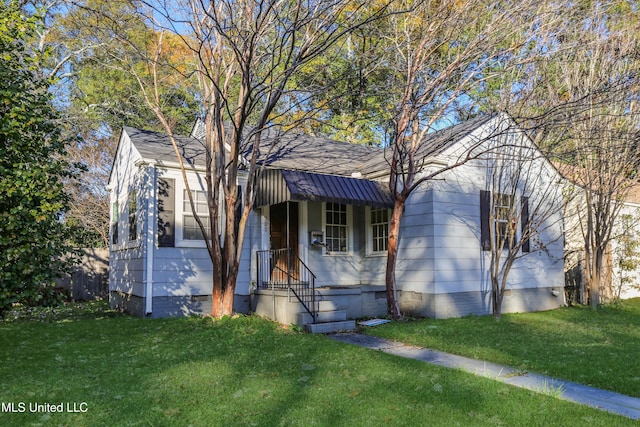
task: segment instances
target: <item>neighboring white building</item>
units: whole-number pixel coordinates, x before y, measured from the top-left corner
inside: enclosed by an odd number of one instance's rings
[[[603,302],[640,297],[640,185],[635,184],[628,189],[624,200],[612,200],[612,211],[618,211],[615,219],[610,242],[603,261],[604,271],[601,280],[601,297]],[[566,193],[569,199],[565,207],[565,269],[567,273],[567,287],[574,295],[570,299],[579,299],[579,293],[585,289],[585,266],[584,262],[585,252],[585,240],[582,230],[586,229],[586,217],[580,214],[586,211],[584,187],[575,183],[580,181],[581,173],[579,169],[563,164],[558,164],[557,167],[565,177]]]
[[[640,189],[636,186],[629,193],[622,207],[617,221],[615,234],[616,238],[611,243],[612,265],[612,297],[623,299],[640,297]]]
[[[388,189],[388,166],[383,149],[348,144],[310,136],[287,134],[276,144],[268,157],[261,159],[268,167],[259,180],[255,207],[248,222],[234,307],[241,312],[255,311],[284,323],[311,323],[295,296],[299,295],[314,313],[319,310],[316,321],[386,315],[385,271],[387,238],[393,200]],[[158,317],[211,311],[211,262],[192,217],[171,143],[165,135],[124,127],[109,181],[112,211],[112,241],[110,267],[111,302],[136,315]],[[406,314],[439,318],[491,313],[491,290],[487,266],[488,255],[482,246],[481,192],[492,191],[488,172],[490,157],[470,161],[419,187],[408,200],[402,221],[396,274],[401,308]],[[510,274],[503,312],[547,310],[564,305],[563,291],[564,275],[561,209],[548,224],[515,265]],[[425,170],[453,163],[470,145],[491,146],[494,129],[515,124],[504,115],[477,118],[431,134],[425,143],[440,146],[437,154],[425,159]],[[196,138],[180,138],[184,157],[190,165],[189,178],[197,200],[202,196],[202,158],[205,149]],[[558,181],[557,173],[524,134],[516,129],[517,143],[528,146],[533,159],[550,182]],[[529,189],[517,199],[536,199],[535,189]]]

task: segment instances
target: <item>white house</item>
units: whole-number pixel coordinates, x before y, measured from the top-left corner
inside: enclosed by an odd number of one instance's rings
[[[268,167],[258,180],[258,193],[248,225],[234,307],[241,312],[255,311],[284,323],[309,323],[384,315],[386,311],[385,271],[388,228],[393,200],[388,189],[388,167],[384,149],[337,142],[322,138],[290,133],[278,140],[270,154],[261,159]],[[200,231],[195,226],[172,145],[166,135],[124,127],[109,181],[112,208],[111,221],[110,297],[112,304],[140,316],[163,316],[207,312],[211,309],[211,266]],[[489,255],[482,245],[484,215],[481,211],[481,192],[493,191],[489,172],[493,160],[482,155],[420,186],[408,199],[402,221],[397,271],[400,306],[406,314],[439,318],[491,313],[491,297],[487,266]],[[559,208],[535,241],[515,264],[510,274],[503,312],[548,310],[563,305],[564,272],[561,215]],[[425,143],[440,147],[436,154],[424,159],[425,171],[455,162],[471,146],[480,151],[496,143],[495,135],[509,128],[510,144],[526,145],[545,180],[557,182],[557,172],[505,114],[477,118],[431,134]],[[202,181],[204,147],[196,137],[182,137],[180,141],[183,156],[189,165],[189,178],[199,212],[206,214]],[[536,197],[536,188],[524,187],[518,198],[525,201]]]
[[[640,185],[627,181],[629,187],[625,189],[624,198],[611,198],[607,213],[613,220],[611,235],[603,261],[603,273],[601,279],[600,296],[603,302],[609,302],[614,300],[640,297],[640,256],[637,251],[640,247]],[[585,291],[586,284],[585,241],[583,230],[587,230],[586,200],[583,173],[581,169],[565,164],[558,164],[557,167],[565,177],[566,192],[569,196],[565,206],[565,268],[567,276],[567,288],[571,293],[570,298],[572,302],[580,302],[580,293]]]
[[[627,299],[640,297],[640,256],[637,251],[640,247],[640,188],[636,185],[629,192],[624,201],[617,219],[614,234],[614,239],[611,243],[611,295],[613,299]]]

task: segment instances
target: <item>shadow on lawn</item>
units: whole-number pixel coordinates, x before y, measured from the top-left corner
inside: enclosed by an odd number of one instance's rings
[[[395,421],[404,421],[409,424],[440,411],[456,402],[456,411],[485,411],[491,404],[486,397],[487,389],[468,379],[460,372],[453,372],[412,361],[402,360],[382,353],[360,349],[332,341],[320,336],[287,333],[262,320],[240,318],[227,321],[224,325],[211,325],[191,335],[200,342],[196,350],[185,352],[183,362],[147,375],[145,386],[153,400],[164,404],[164,416],[175,414],[181,421],[195,424],[208,423],[219,425],[271,425],[304,423],[327,425],[344,424],[347,420],[358,418],[376,423],[385,422],[392,413]],[[190,342],[184,341],[172,345],[185,349]],[[176,393],[182,394],[182,399],[176,400]],[[397,414],[398,407],[407,409]],[[186,396],[194,397],[190,403]]]
[[[595,312],[585,307],[563,308],[546,312],[519,314],[505,314],[499,323],[488,316],[472,316],[456,319],[432,320],[428,319],[402,324],[384,326],[371,334],[407,342],[418,346],[432,348],[512,366],[519,369],[535,372],[639,397],[640,367],[637,363],[637,350],[640,346],[640,299],[626,301],[622,307],[605,306]]]
[[[487,414],[485,424],[492,414],[504,413],[503,401],[492,396],[510,394],[510,405],[527,405],[528,393],[510,391],[506,386],[488,381],[479,381],[470,375],[336,342],[323,336],[293,333],[264,319],[243,316],[216,321],[198,318],[166,319],[141,319],[123,316],[115,318],[56,323],[16,322],[0,325],[7,346],[0,348],[0,397],[2,401],[67,402],[87,402],[89,412],[78,414],[49,414],[48,422],[69,425],[254,425],[305,424],[336,425],[349,423],[378,425],[384,423],[400,425],[417,425],[431,419],[443,424],[453,417]],[[0,425],[23,425],[42,422],[43,414],[4,414],[0,415]],[[543,404],[539,414],[534,408],[528,416],[544,416],[549,405]],[[519,411],[507,411],[514,421],[521,420]],[[509,425],[508,415],[501,420]]]

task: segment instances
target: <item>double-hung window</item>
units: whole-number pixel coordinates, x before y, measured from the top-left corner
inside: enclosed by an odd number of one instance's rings
[[[347,216],[347,205],[339,203],[326,203],[325,214],[325,239],[327,251],[330,253],[347,253],[349,249],[349,242],[348,236],[349,234]]]
[[[519,212],[516,206],[516,198],[514,194],[494,193],[487,191],[481,190],[480,195],[481,246],[483,251],[492,251],[492,241],[496,250],[510,249],[511,245],[520,244],[522,252],[530,252],[530,228],[529,197],[525,196],[520,197]],[[519,242],[515,241],[519,238],[523,239]]]
[[[183,193],[183,240],[205,240],[202,231],[193,214],[189,198],[188,191],[185,189]],[[211,234],[207,196],[206,191],[195,190],[191,190],[191,194],[193,199],[194,209],[204,226],[207,238],[210,238]]]
[[[370,238],[369,251],[372,253],[379,253],[387,251],[389,234],[389,209],[383,208],[372,208],[370,211]]]
[[[494,200],[495,222],[495,243],[498,248],[506,249],[510,247],[515,239],[516,228],[514,208],[514,196],[509,194],[494,193]]]

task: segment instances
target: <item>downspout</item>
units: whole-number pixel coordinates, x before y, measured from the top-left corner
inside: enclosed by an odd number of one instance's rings
[[[290,235],[290,201],[286,201],[286,241],[287,253],[286,251],[287,257],[287,292],[288,298],[290,301],[291,285],[291,271],[290,264],[291,258]]]
[[[148,197],[147,198],[147,207],[146,240],[145,244],[146,252],[146,260],[145,297],[145,316],[151,316],[153,309],[153,277],[154,265],[155,239],[156,212],[157,190],[157,183],[156,168],[154,163],[149,163],[147,177],[148,181],[147,186]]]
[[[109,266],[115,265],[113,258],[113,234],[113,229],[112,225],[114,220],[113,215],[113,199],[114,195],[113,190],[114,190],[113,186],[110,184],[106,186],[106,190],[108,195],[109,205],[109,224],[108,243],[107,247],[109,250]],[[115,284],[113,268],[108,268],[108,297],[110,304],[112,300],[111,296],[112,286],[115,290],[114,282]]]

